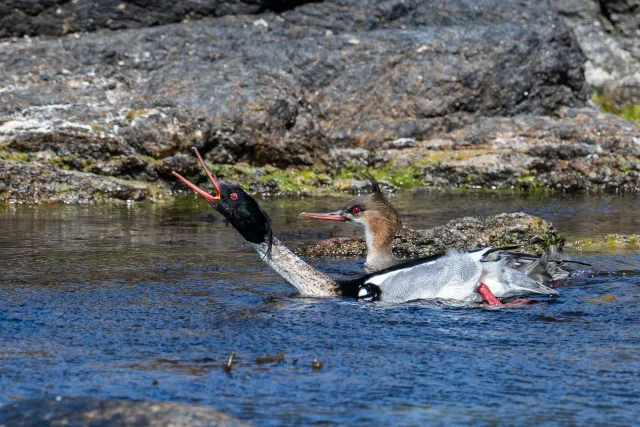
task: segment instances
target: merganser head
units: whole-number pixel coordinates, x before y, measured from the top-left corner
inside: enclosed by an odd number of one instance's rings
[[[257,244],[268,242],[270,248],[273,240],[270,218],[260,207],[256,201],[239,186],[234,184],[229,184],[217,179],[208,168],[196,148],[193,148],[205,172],[209,178],[215,191],[215,195],[211,195],[193,184],[176,172],[172,172],[176,177],[206,200],[215,209],[226,218],[247,241]]]
[[[359,226],[376,230],[385,229],[395,233],[400,224],[399,216],[394,207],[384,194],[377,180],[369,174],[365,172],[365,176],[371,181],[373,191],[368,195],[352,199],[339,211],[328,213],[300,213],[304,217],[325,220],[344,221]]]
[[[320,213],[301,213],[302,217],[326,220],[343,221],[364,228],[368,251],[367,266],[379,268],[393,262],[391,251],[394,237],[401,224],[397,211],[381,190],[379,183],[369,174],[365,174],[372,184],[373,192],[365,196],[355,198],[351,200],[339,211],[324,214]]]

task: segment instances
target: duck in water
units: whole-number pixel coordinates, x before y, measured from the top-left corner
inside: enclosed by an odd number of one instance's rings
[[[302,295],[316,297],[331,297],[340,296],[399,303],[424,299],[444,299],[467,303],[487,303],[491,305],[502,305],[502,299],[535,295],[557,295],[556,291],[507,266],[503,260],[487,261],[497,249],[489,248],[467,252],[450,251],[446,254],[408,261],[350,280],[334,279],[308,265],[274,237],[269,216],[263,211],[256,201],[239,186],[218,180],[207,167],[198,152],[194,149],[203,168],[213,187],[214,194],[209,194],[173,171],[176,177],[206,200],[211,206],[226,218],[229,222],[254,248],[262,259]]]
[[[365,174],[372,184],[372,192],[368,195],[352,199],[339,211],[328,213],[300,213],[303,217],[323,220],[342,221],[363,228],[367,250],[367,257],[364,267],[367,272],[375,272],[406,261],[394,256],[392,251],[394,239],[402,225],[398,214],[394,206],[384,194],[378,182],[370,174]],[[575,272],[575,266],[590,266],[582,262],[559,259],[557,248],[553,245],[546,254],[539,256],[510,251],[514,248],[494,250],[485,257],[485,261],[503,259],[509,267],[515,269],[540,282],[545,282],[567,278]]]

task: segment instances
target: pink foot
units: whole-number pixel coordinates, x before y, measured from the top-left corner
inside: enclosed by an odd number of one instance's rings
[[[486,284],[480,282],[477,291],[483,296],[489,306],[503,306],[507,307],[512,306],[517,306],[535,303],[536,301],[532,299],[520,299],[507,303],[503,303],[499,300],[494,295]]]
[[[504,305],[502,302],[497,299],[485,283],[480,282],[478,287],[477,290],[484,298],[490,306],[500,306]]]

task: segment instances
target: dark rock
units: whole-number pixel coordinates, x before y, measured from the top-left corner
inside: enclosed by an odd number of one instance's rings
[[[201,17],[259,13],[266,10],[283,11],[305,2],[304,0],[229,0],[209,1],[187,0],[178,1],[158,0],[151,1],[139,0],[102,0],[98,2],[91,0],[78,0],[70,2],[66,0],[5,0],[0,7],[0,37],[31,35],[61,35],[81,31],[93,31],[104,28],[114,30],[146,27],[202,18]]]
[[[557,234],[551,223],[538,217],[522,213],[496,215],[483,219],[476,217],[468,217],[452,220],[445,225],[427,229],[402,228],[395,237],[392,250],[396,256],[403,258],[413,258],[443,253],[450,249],[466,249],[489,246],[500,247],[518,245],[526,252],[539,253],[548,250],[552,244],[560,248],[564,245],[564,238]],[[312,245],[298,248],[297,253],[306,256],[366,257],[366,245],[363,238],[331,238]]]
[[[180,154],[162,159],[156,163],[156,166],[158,173],[164,176],[171,176],[171,172],[174,171],[184,176],[191,176],[196,175],[201,171],[201,167],[196,158],[190,153],[188,154]]]
[[[640,3],[636,0],[556,0],[551,2],[565,18],[566,22],[572,29],[587,59],[585,66],[585,75],[588,83],[599,93],[620,104],[631,103],[640,104]]]
[[[570,117],[588,116],[589,128],[624,128],[626,122],[585,110],[589,89],[583,75],[584,57],[570,30],[547,2],[483,0],[470,3],[464,0],[430,2],[416,1],[337,0],[330,2],[279,1],[161,2],[105,2],[96,7],[89,1],[67,2],[38,0],[10,3],[9,12],[29,15],[23,31],[50,34],[33,24],[45,20],[54,26],[73,15],[97,28],[135,28],[203,16],[215,17],[152,28],[73,34],[54,39],[7,40],[0,51],[0,80],[8,82],[0,93],[0,159],[26,153],[28,160],[80,171],[157,183],[174,182],[169,171],[196,173],[189,149],[196,145],[208,162],[228,164],[243,162],[260,167],[268,165],[338,175],[343,168],[386,167],[396,158],[409,158],[434,141],[447,141],[438,149],[455,151],[496,141],[516,141],[508,149],[517,148],[521,125],[540,134],[526,146],[560,144],[557,157],[586,173],[565,174],[566,166],[552,164],[551,157],[521,152],[509,156],[499,151],[490,159],[475,159],[473,165],[415,165],[414,179],[429,185],[446,185],[454,167],[453,185],[511,186],[523,175],[549,173],[548,184],[567,190],[640,187],[635,173],[613,181],[588,168],[599,164],[582,161],[594,153],[573,145],[603,146],[603,137],[572,125]],[[638,130],[617,131],[622,142],[609,144],[613,159],[621,159]],[[242,180],[259,190],[284,187],[268,180],[245,175]],[[573,184],[576,178],[594,178],[583,186]]]
[[[18,426],[61,425],[78,427],[87,426],[93,427],[118,425],[125,426],[186,425],[193,426],[216,426],[225,427],[250,425],[227,415],[206,407],[177,403],[159,402],[132,401],[86,397],[60,397],[23,400],[0,407],[0,425],[7,426]]]

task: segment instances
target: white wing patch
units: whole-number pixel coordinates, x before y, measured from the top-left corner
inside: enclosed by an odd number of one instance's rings
[[[368,279],[365,283],[370,283],[378,286],[382,283],[387,279],[396,275],[400,273],[404,273],[409,272],[416,268],[422,267],[428,265],[432,264],[436,261],[429,261],[410,267],[393,271],[379,275],[374,276]]]

